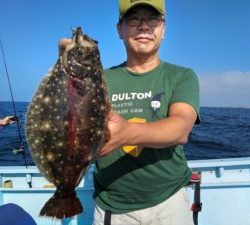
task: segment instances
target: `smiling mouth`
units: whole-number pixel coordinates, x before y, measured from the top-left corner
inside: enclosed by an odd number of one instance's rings
[[[146,37],[136,37],[135,40],[139,42],[148,42],[154,40],[152,38]]]

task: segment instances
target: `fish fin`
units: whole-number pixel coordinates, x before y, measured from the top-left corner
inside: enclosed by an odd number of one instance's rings
[[[40,212],[40,216],[44,216],[51,217],[55,218],[60,219],[71,217],[80,213],[83,212],[83,208],[79,199],[76,195],[76,192],[74,191],[73,195],[61,197],[55,194],[47,201],[43,207]]]
[[[91,166],[91,162],[89,162],[87,166],[83,169],[76,182],[76,186],[78,186],[81,181],[84,175],[85,176],[88,172],[88,171]]]

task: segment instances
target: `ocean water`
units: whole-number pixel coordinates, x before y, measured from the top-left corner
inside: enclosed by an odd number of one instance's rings
[[[185,153],[188,160],[210,159],[227,158],[250,157],[250,109],[246,108],[226,108],[202,107],[200,112],[201,118],[201,123],[195,126],[190,135],[189,142],[185,147]],[[15,166],[24,165],[24,154],[13,154],[13,150],[20,146],[20,139],[16,124],[0,129],[0,166]],[[28,103],[22,102],[15,103],[21,127],[21,137],[25,151],[26,159],[28,165],[34,165],[27,146],[25,139],[24,129],[25,113],[27,109]],[[0,118],[9,115],[13,115],[13,106],[11,102],[0,102]]]

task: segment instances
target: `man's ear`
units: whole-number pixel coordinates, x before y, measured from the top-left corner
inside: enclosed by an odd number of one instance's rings
[[[162,39],[164,39],[165,35],[165,28],[163,28],[162,35]]]
[[[117,31],[120,39],[123,39],[122,24],[121,21],[120,23],[119,21],[117,24]]]

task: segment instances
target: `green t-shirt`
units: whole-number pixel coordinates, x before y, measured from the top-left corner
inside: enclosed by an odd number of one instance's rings
[[[153,206],[164,201],[188,183],[191,175],[191,170],[188,168],[182,145],[177,145],[163,149],[143,148],[142,150],[131,147],[124,147],[111,153],[104,157],[98,159],[95,164],[94,182],[95,188],[94,197],[97,203],[102,209],[111,211],[115,213],[122,213],[149,207]],[[178,102],[184,102],[190,104],[196,111],[199,116],[199,87],[198,80],[195,74],[192,70],[163,62],[161,62],[156,68],[151,71],[141,74],[132,73],[127,70],[123,64],[105,71],[105,77],[108,87],[110,100],[112,104],[112,109],[116,111],[128,120],[145,121],[155,121],[164,118],[168,115],[168,109],[171,104]]]

